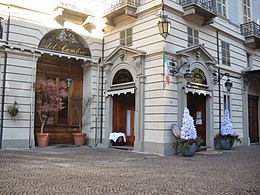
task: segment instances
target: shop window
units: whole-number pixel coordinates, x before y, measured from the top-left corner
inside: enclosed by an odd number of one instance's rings
[[[221,41],[222,57],[222,64],[225,65],[229,66],[231,65],[230,60],[230,47],[229,43],[227,43],[223,41]]]
[[[189,27],[187,28],[188,34],[188,47],[190,47],[190,46],[199,44],[199,34],[198,30],[193,29]]]
[[[120,32],[120,45],[128,46],[132,46],[132,28],[128,28],[130,29],[127,29],[123,31]]]

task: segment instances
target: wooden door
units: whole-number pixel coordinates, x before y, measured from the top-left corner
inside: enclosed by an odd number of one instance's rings
[[[204,142],[203,145],[206,145],[206,96],[196,94],[188,93],[187,98],[187,106],[190,112],[190,114],[193,118],[194,120],[194,124],[197,131],[197,135],[201,137]]]
[[[120,95],[115,95],[113,98],[113,132],[121,132],[125,133],[126,137],[126,145],[134,146],[135,133],[134,129],[135,125],[135,95],[133,94],[122,94]],[[123,144],[122,142],[121,145]]]
[[[248,102],[249,120],[249,131],[250,143],[255,143],[259,142],[259,132],[258,115],[258,97],[256,96],[249,95],[248,98]]]
[[[79,121],[81,116],[82,106],[82,75],[83,75],[81,66],[82,62],[70,59],[57,57],[44,54],[38,61],[37,66],[37,79],[53,79],[58,86],[60,82],[64,82],[68,74],[72,79],[72,84],[68,91],[68,96],[63,98],[65,108],[60,111],[55,113],[51,113],[49,118],[45,126],[44,131],[50,133],[50,144],[73,144],[73,138],[72,133],[79,132]],[[40,132],[40,122],[37,113],[35,113],[35,132]],[[70,69],[68,69],[68,65],[70,62]]]

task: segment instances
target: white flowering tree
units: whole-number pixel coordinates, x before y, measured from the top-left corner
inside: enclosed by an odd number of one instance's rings
[[[233,135],[233,131],[232,124],[230,117],[229,110],[226,109],[224,114],[224,118],[221,126],[221,135],[225,136],[228,135]]]
[[[191,118],[188,108],[186,108],[184,109],[183,120],[183,126],[181,127],[181,131],[180,138],[184,140],[196,140],[197,136],[197,132],[195,127],[194,125],[194,121],[192,116]]]

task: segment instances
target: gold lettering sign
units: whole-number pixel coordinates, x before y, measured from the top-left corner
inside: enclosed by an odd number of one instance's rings
[[[192,74],[193,76],[192,81],[193,83],[197,83],[206,85],[207,83],[206,77],[204,73],[201,69],[197,68],[193,70],[192,69]]]
[[[39,48],[66,53],[84,56],[91,56],[90,51],[86,44],[81,37],[72,31],[68,29],[58,29],[50,32],[45,35],[41,41],[39,45]]]

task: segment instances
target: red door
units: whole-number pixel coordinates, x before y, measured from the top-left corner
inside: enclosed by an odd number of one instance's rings
[[[187,106],[190,112],[190,114],[193,118],[194,120],[194,124],[197,131],[197,135],[201,137],[204,142],[203,145],[206,145],[206,96],[196,94],[188,93],[187,98]]]
[[[255,143],[259,142],[259,132],[258,115],[258,97],[256,96],[249,95],[248,97],[249,121],[249,131],[250,143]]]

